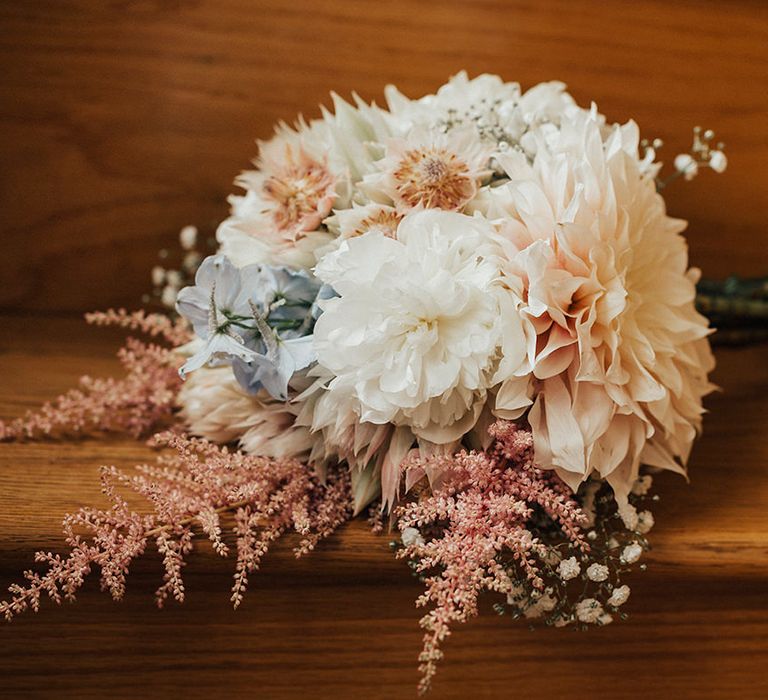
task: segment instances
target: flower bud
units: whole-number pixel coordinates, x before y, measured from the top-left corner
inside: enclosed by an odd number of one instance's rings
[[[710,152],[709,165],[711,169],[718,173],[724,172],[727,166],[727,157],[721,150],[714,150]]]

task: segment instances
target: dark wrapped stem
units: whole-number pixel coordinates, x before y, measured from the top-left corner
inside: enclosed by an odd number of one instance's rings
[[[735,296],[717,295],[697,293],[696,304],[700,312],[711,318],[734,319],[763,319],[768,320],[768,300]]]
[[[768,341],[768,277],[752,278],[740,278],[732,275],[724,280],[700,280],[697,289],[696,305],[698,310],[709,318],[713,326],[718,329],[712,338],[714,344],[743,345]]]

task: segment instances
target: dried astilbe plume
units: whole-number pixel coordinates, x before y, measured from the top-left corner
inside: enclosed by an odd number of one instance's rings
[[[275,460],[227,450],[206,441],[165,432],[154,436],[154,445],[174,449],[158,456],[156,464],[139,466],[137,475],[130,475],[111,467],[102,468],[102,488],[112,505],[105,510],[86,507],[64,519],[64,531],[70,552],[66,557],[48,552],[37,552],[36,561],[47,566],[45,573],[25,572],[27,584],[10,586],[11,599],[0,603],[0,611],[9,621],[16,615],[29,609],[37,611],[44,594],[59,604],[63,598],[71,601],[95,565],[101,570],[101,586],[116,600],[123,598],[129,565],[153,542],[164,559],[164,581],[155,594],[159,607],[170,597],[181,603],[185,598],[181,572],[188,554],[193,551],[194,528],[201,529],[219,555],[227,556],[229,549],[222,536],[222,514],[231,513],[234,517],[233,531],[236,538],[236,564],[231,599],[236,608],[241,602],[251,573],[258,568],[271,543],[290,530],[303,536],[294,551],[297,557],[307,553],[351,516],[349,480],[346,470],[330,473],[324,485],[318,482],[312,470],[296,460]],[[117,491],[125,486],[148,501],[155,512],[146,515],[132,509]]]
[[[0,420],[0,440],[8,440],[32,438],[60,433],[79,433],[101,431],[121,431],[136,436],[146,433],[161,424],[171,416],[181,381],[178,375],[179,358],[172,348],[129,338],[117,354],[126,371],[126,376],[120,379],[81,377],[80,388],[71,390],[49,403],[23,417],[6,423]],[[96,325],[115,325],[132,330],[136,330],[153,337],[160,337],[174,347],[190,339],[186,321],[171,319],[164,315],[110,310],[106,312],[87,314],[86,321]]]
[[[92,325],[101,326],[116,326],[130,330],[136,330],[152,337],[160,336],[174,347],[188,342],[192,337],[188,322],[182,317],[173,318],[159,313],[147,313],[142,310],[129,312],[124,309],[110,309],[104,312],[92,312],[85,315],[86,321]]]
[[[581,531],[586,519],[565,484],[550,471],[542,471],[534,465],[531,433],[505,421],[498,421],[489,431],[495,442],[484,452],[461,452],[452,456],[434,456],[410,461],[406,468],[425,471],[438,468],[446,481],[435,493],[424,492],[419,500],[401,506],[396,514],[404,545],[397,554],[410,560],[415,572],[425,576],[426,591],[417,601],[418,606],[435,606],[419,621],[425,632],[423,649],[420,655],[420,693],[428,690],[438,662],[443,655],[439,645],[450,633],[452,624],[465,621],[478,614],[478,597],[485,590],[507,595],[515,591],[515,581],[522,576],[537,590],[545,589],[544,564],[549,548],[531,533],[529,523],[536,512],[546,515],[575,550],[586,552],[589,548]]]

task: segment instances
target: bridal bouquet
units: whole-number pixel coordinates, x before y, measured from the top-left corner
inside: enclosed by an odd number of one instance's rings
[[[106,467],[102,476],[110,508],[82,510],[64,521],[70,556],[38,553],[44,572],[30,573],[0,608],[8,618],[39,603],[42,595],[71,598],[94,565],[114,598],[122,597],[129,563],[153,542],[164,557],[165,574],[157,602],[185,597],[180,568],[200,530],[220,555],[237,550],[232,602],[239,606],[248,580],[272,541],[291,530],[300,533],[296,554],[303,554],[348,519],[367,509],[374,529],[399,532],[392,546],[425,584],[421,690],[427,690],[451,627],[477,614],[480,593],[489,591],[499,612],[554,626],[608,625],[620,612],[630,593],[625,577],[646,548],[652,524],[649,469],[682,473],[701,423],[702,397],[712,390],[708,321],[694,307],[699,270],[689,268],[683,221],[666,215],[657,142],[641,141],[636,123],[612,124],[595,108],[580,108],[559,82],[543,83],[527,91],[488,74],[471,80],[462,72],[432,95],[412,100],[389,86],[385,108],[333,96],[334,110],[314,120],[279,125],[273,139],[260,143],[255,167],[236,178],[243,193],[230,197],[231,215],[217,228],[218,251],[202,260],[191,227],[181,233],[186,256],[181,270],[156,269],[153,275],[179,316],[115,311],[90,315],[94,323],[114,323],[166,339],[165,345],[131,339],[121,355],[128,372],[124,380],[84,379],[84,385],[34,414],[1,426],[4,439],[22,439],[58,431],[124,429],[140,436],[157,427],[158,462],[128,474]],[[711,133],[696,129],[692,152],[676,157],[672,177],[690,178],[705,166],[720,173],[727,159]],[[153,510],[133,510],[118,492],[127,488],[146,498]]]

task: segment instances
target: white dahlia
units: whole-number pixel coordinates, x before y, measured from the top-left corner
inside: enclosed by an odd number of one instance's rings
[[[409,427],[416,436],[437,444],[454,442],[470,430],[480,416],[506,341],[507,358],[524,358],[525,346],[519,313],[507,315],[502,321],[501,314],[520,302],[513,288],[517,280],[502,277],[494,227],[484,218],[430,209],[406,215],[397,229],[397,240],[373,233],[343,241],[337,251],[327,255],[317,266],[316,274],[340,295],[323,303],[324,312],[316,323],[314,343],[320,365],[335,375],[328,385],[329,396],[354,397],[361,422]]]
[[[504,218],[510,271],[525,280],[525,300],[520,313],[535,331],[535,343],[528,347],[534,402],[529,414],[538,461],[555,470],[574,488],[594,471],[608,480],[623,504],[642,463],[681,472],[701,422],[702,398],[712,387],[706,377],[714,365],[707,340],[707,321],[693,308],[698,271],[688,269],[687,245],[681,234],[686,222],[667,217],[663,200],[638,157],[638,132],[634,123],[605,129],[598,113],[573,108],[553,140],[541,141],[532,162],[519,153],[500,158],[511,181],[489,192],[487,215]],[[497,410],[504,411],[503,391],[498,392]]]

